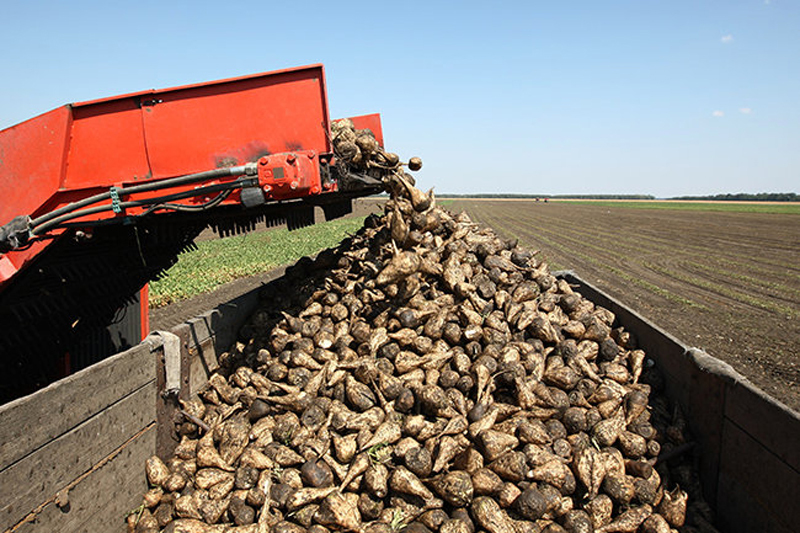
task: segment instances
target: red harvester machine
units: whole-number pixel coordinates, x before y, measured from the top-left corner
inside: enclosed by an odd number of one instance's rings
[[[361,173],[336,160],[330,137],[330,124],[323,66],[312,66],[66,105],[0,132],[0,298],[0,401],[11,399],[135,344],[148,334],[147,283],[161,275],[207,226],[224,235],[254,228],[257,223],[287,223],[290,229],[314,224],[314,206],[322,207],[327,220],[350,213],[353,198],[379,192],[384,171],[378,167]],[[379,114],[352,118],[357,128],[370,128],[383,145]]]

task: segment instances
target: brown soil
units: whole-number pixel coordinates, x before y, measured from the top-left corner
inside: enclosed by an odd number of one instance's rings
[[[584,204],[455,200],[449,207],[453,210],[466,210],[474,220],[487,224],[508,237],[517,237],[524,246],[541,250],[544,258],[557,268],[568,268],[690,345],[700,348],[727,362],[771,396],[800,411],[800,264],[796,261],[800,242],[800,216],[790,215],[619,208]]]

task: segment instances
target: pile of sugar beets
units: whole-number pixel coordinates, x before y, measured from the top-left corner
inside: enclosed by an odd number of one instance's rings
[[[370,215],[357,235],[291,267],[240,333],[240,342],[220,358],[220,366],[198,398],[183,403],[186,418],[174,456],[165,462],[154,456],[145,463],[150,487],[140,508],[127,519],[131,532],[355,533],[578,533],[712,531],[712,512],[702,497],[688,442],[684,419],[663,395],[663,379],[629,332],[615,325],[615,315],[582,297],[531,253],[477,225],[463,213],[456,216],[437,206],[432,193],[421,193],[400,166],[385,185],[390,194],[383,216]]]

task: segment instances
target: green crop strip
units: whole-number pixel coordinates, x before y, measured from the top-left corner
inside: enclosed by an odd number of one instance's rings
[[[355,233],[363,224],[364,217],[335,220],[292,231],[277,229],[200,242],[195,250],[181,254],[177,263],[168,270],[164,278],[151,282],[149,304],[151,308],[159,307],[200,294],[213,291],[218,286],[236,279],[262,273],[284,264],[292,263],[301,257],[314,254],[325,248],[334,246],[349,234]]]

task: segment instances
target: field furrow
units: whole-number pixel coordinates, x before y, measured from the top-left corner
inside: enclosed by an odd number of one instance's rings
[[[686,293],[692,286],[695,290],[699,289],[703,297],[715,305],[725,305],[740,303],[791,315],[793,311],[782,306],[759,300],[729,289],[725,286],[670,270],[666,267],[641,258],[635,255],[621,254],[606,243],[593,242],[568,233],[568,228],[563,231],[554,231],[543,226],[538,227],[535,231],[526,230],[519,222],[517,217],[509,217],[505,225],[513,231],[525,242],[534,242],[538,239],[546,246],[560,250],[564,255],[574,260],[579,258],[600,269],[604,269],[626,280],[646,288],[654,293],[674,301],[680,301],[694,308],[707,308],[707,304],[695,302],[686,294],[676,294],[661,288],[657,285],[642,278],[642,268],[646,269],[659,276],[666,276],[686,283]],[[500,225],[500,220],[493,217],[487,217],[490,225]]]
[[[599,259],[598,264],[608,266],[610,262],[633,263],[652,271],[737,302],[791,316],[800,315],[800,306],[795,305],[800,295],[800,290],[784,285],[703,264],[685,257],[695,257],[685,253],[665,255],[662,250],[650,247],[634,236],[624,239],[614,238],[609,234],[595,234],[564,225],[556,223],[549,225],[537,225],[533,234],[543,239],[549,236],[551,245],[557,247],[566,242],[578,249],[592,252],[592,258]],[[518,214],[503,218],[504,224],[527,235],[532,232],[524,230],[525,222],[524,215]],[[562,247],[565,254],[569,255],[570,247]],[[498,225],[499,220],[495,217],[491,222]],[[562,244],[553,244],[553,239]]]
[[[551,232],[538,228],[534,231],[512,222],[505,226],[510,228],[514,237],[519,238],[522,244],[540,243],[544,248],[557,250],[561,253],[568,264],[575,264],[580,261],[590,264],[597,269],[606,271],[622,279],[634,284],[668,300],[699,309],[708,309],[704,305],[660,287],[638,276],[634,276],[624,266],[627,261],[624,257],[611,253],[605,248],[591,244],[561,233]],[[488,225],[495,227],[505,221],[495,217],[489,216],[485,218]],[[563,241],[572,241],[572,246],[565,245]]]
[[[702,244],[690,244],[685,241],[677,248],[674,239],[666,238],[661,234],[653,234],[645,227],[632,234],[624,228],[614,227],[610,223],[591,224],[588,216],[581,217],[583,224],[576,224],[574,219],[566,219],[552,216],[552,212],[534,208],[509,210],[504,204],[490,206],[493,211],[508,211],[508,218],[519,223],[528,224],[539,229],[584,236],[587,242],[605,242],[617,247],[626,249],[637,255],[649,252],[663,256],[665,248],[670,250],[670,255],[684,257],[701,256],[704,261],[712,262],[736,271],[758,272],[762,277],[774,280],[779,286],[781,282],[796,284],[800,279],[800,262],[770,260],[757,253],[747,253],[739,246],[731,245],[728,239],[717,239],[714,243],[711,236]],[[487,209],[478,202],[467,205],[467,211],[480,211]],[[796,250],[800,243],[795,243],[794,248],[779,247],[785,256],[788,249]],[[757,250],[763,250],[765,246],[760,246]],[[709,253],[713,248],[713,255]]]

